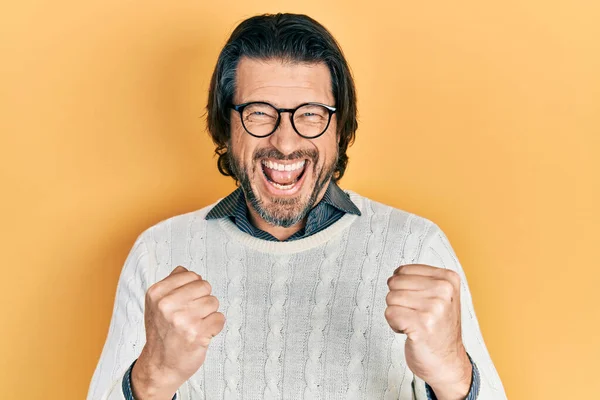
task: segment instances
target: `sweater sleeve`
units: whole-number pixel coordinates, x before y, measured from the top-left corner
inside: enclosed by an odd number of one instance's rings
[[[124,377],[129,368],[140,353],[145,343],[144,309],[145,295],[147,289],[150,285],[148,279],[150,267],[156,264],[152,258],[142,234],[138,237],[125,262],[118,282],[115,301],[107,338],[98,363],[92,378],[88,393],[87,400],[126,400],[123,390]]]
[[[497,400],[506,399],[504,388],[485,345],[475,312],[466,276],[456,255],[445,234],[437,225],[433,224],[425,240],[417,263],[453,270],[458,273],[461,279],[461,316],[463,344],[473,363],[478,369],[480,383],[478,399],[487,400]]]

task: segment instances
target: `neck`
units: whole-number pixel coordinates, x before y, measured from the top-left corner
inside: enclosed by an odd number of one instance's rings
[[[280,241],[284,241],[286,240],[300,230],[305,227],[307,221],[307,217],[304,218],[296,224],[289,227],[284,227],[272,225],[266,221],[259,215],[251,204],[247,202],[247,206],[249,211],[250,222],[257,228],[270,234]],[[329,182],[321,189],[313,206],[314,208],[322,199],[327,189]]]
[[[280,241],[284,241],[286,240],[305,226],[307,217],[296,224],[289,227],[274,226],[268,223],[258,215],[254,209],[248,204],[249,210],[249,214],[251,222],[255,227],[270,234],[276,238]]]

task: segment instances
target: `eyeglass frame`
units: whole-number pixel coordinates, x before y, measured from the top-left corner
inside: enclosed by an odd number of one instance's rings
[[[279,127],[281,120],[281,115],[284,111],[290,113],[290,122],[295,132],[300,136],[306,139],[315,139],[323,135],[327,130],[330,124],[332,116],[337,111],[336,107],[316,102],[310,102],[301,104],[295,108],[278,108],[268,102],[260,101],[253,102],[249,102],[236,105],[232,104],[228,107],[238,112],[240,116],[240,120],[245,131],[250,135],[257,138],[264,138],[273,134]],[[273,129],[271,132],[265,135],[257,135],[250,132],[246,127],[243,120],[243,110],[248,106],[255,104],[264,104],[269,106],[276,110],[278,114],[277,120]],[[329,113],[329,119],[323,131],[319,134],[315,136],[306,136],[300,133],[296,127],[294,121],[294,115],[297,110],[308,105],[323,106]]]

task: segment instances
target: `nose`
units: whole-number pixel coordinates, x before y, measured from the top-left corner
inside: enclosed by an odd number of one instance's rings
[[[281,117],[280,123],[276,130],[269,138],[270,144],[279,150],[282,154],[287,155],[299,149],[303,138],[296,133],[292,125],[289,114],[282,114]]]

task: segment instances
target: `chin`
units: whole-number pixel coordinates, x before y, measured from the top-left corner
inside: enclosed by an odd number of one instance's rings
[[[279,194],[274,194],[270,188],[266,188],[263,184],[259,184],[258,187],[253,187],[254,199],[250,199],[252,206],[262,219],[272,225],[284,227],[288,227],[296,224],[306,217],[313,205],[311,202],[311,193],[314,192],[314,184],[309,186],[305,183],[302,190],[296,191],[292,194],[287,193]]]
[[[295,225],[306,217],[318,199],[320,193],[333,174],[332,168],[324,170],[324,165],[317,166],[313,161],[319,159],[315,157],[298,157],[290,160],[284,160],[272,158],[260,158],[246,168],[236,168],[238,172],[238,180],[249,204],[262,220],[273,226],[288,227]]]

